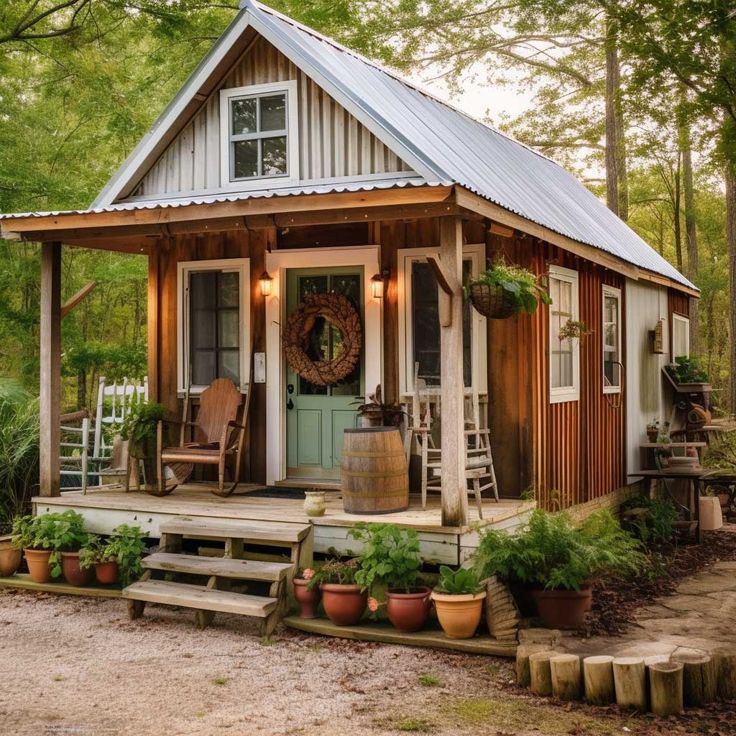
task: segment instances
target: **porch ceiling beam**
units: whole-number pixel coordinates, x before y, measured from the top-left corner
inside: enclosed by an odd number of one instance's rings
[[[546,241],[578,256],[635,280],[642,279],[673,288],[698,298],[700,293],[666,277],[646,271],[590,245],[584,244],[567,237],[496,205],[458,185],[455,190],[454,201],[462,207],[483,215],[492,221],[515,229]]]
[[[239,201],[184,205],[173,207],[116,211],[108,212],[67,213],[0,220],[0,237],[8,239],[21,239],[25,233],[45,234],[47,240],[61,230],[69,231],[94,228],[100,229],[150,225],[159,226],[188,222],[201,222],[223,218],[241,218],[256,215],[281,215],[293,213],[313,213],[317,211],[333,211],[337,209],[369,208],[445,202],[452,194],[452,187],[438,186],[408,187],[383,190],[329,194],[262,197]]]

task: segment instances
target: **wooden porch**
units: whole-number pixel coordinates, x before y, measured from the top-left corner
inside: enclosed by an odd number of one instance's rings
[[[333,551],[343,554],[356,545],[348,536],[349,528],[360,522],[389,522],[414,528],[419,533],[422,555],[428,563],[458,565],[477,547],[478,538],[477,527],[488,527],[512,529],[524,523],[536,503],[514,499],[503,499],[498,503],[488,500],[483,503],[483,520],[478,520],[477,511],[471,504],[468,524],[460,527],[442,525],[440,495],[429,496],[426,510],[421,508],[420,497],[411,496],[409,509],[403,512],[380,515],[363,515],[345,514],[339,491],[327,493],[326,513],[323,517],[309,518],[304,514],[302,494],[295,492],[291,497],[281,489],[270,489],[256,484],[242,484],[230,498],[220,498],[210,492],[215,484],[193,483],[180,486],[169,496],[157,497],[141,492],[125,492],[120,486],[88,490],[86,495],[78,491],[67,491],[56,497],[35,497],[33,501],[35,513],[72,509],[85,516],[90,531],[107,534],[120,523],[137,524],[151,538],[160,538],[160,524],[177,516],[185,516],[218,519],[312,523],[313,527],[314,554],[326,555]]]

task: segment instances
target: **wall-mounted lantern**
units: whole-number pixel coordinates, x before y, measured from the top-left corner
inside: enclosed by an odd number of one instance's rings
[[[264,271],[260,277],[259,282],[262,296],[266,297],[271,294],[272,278],[268,272]]]

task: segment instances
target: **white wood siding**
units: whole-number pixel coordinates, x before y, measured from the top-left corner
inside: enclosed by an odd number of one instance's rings
[[[410,171],[409,167],[351,115],[269,43],[258,36],[241,59],[233,68],[220,86],[207,100],[202,108],[173,141],[136,187],[133,196],[142,197],[189,192],[216,191],[220,189],[220,147],[219,90],[272,82],[297,80],[299,125],[300,165],[301,181],[307,181]]]

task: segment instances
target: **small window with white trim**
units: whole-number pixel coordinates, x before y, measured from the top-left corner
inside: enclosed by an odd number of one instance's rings
[[[603,363],[603,393],[621,393],[621,352],[620,348],[621,340],[621,310],[620,306],[621,296],[621,290],[604,284],[602,291],[602,341]]]
[[[249,259],[226,259],[225,260],[184,262],[178,263],[178,367],[179,391],[201,392],[217,378],[230,378],[241,390],[246,388],[248,378],[249,312]]]
[[[579,339],[560,337],[561,331],[569,321],[579,322],[579,295],[578,272],[557,266],[551,266],[549,272],[549,294],[552,302],[549,309],[550,404],[578,400],[580,392],[579,365]]]
[[[298,150],[296,114],[297,103],[295,82],[282,82],[221,90],[222,177],[224,186],[242,185],[265,179],[279,178],[289,181],[298,179]]]
[[[690,319],[677,313],[672,313],[672,359],[674,360],[679,357],[689,357],[690,351]]]

